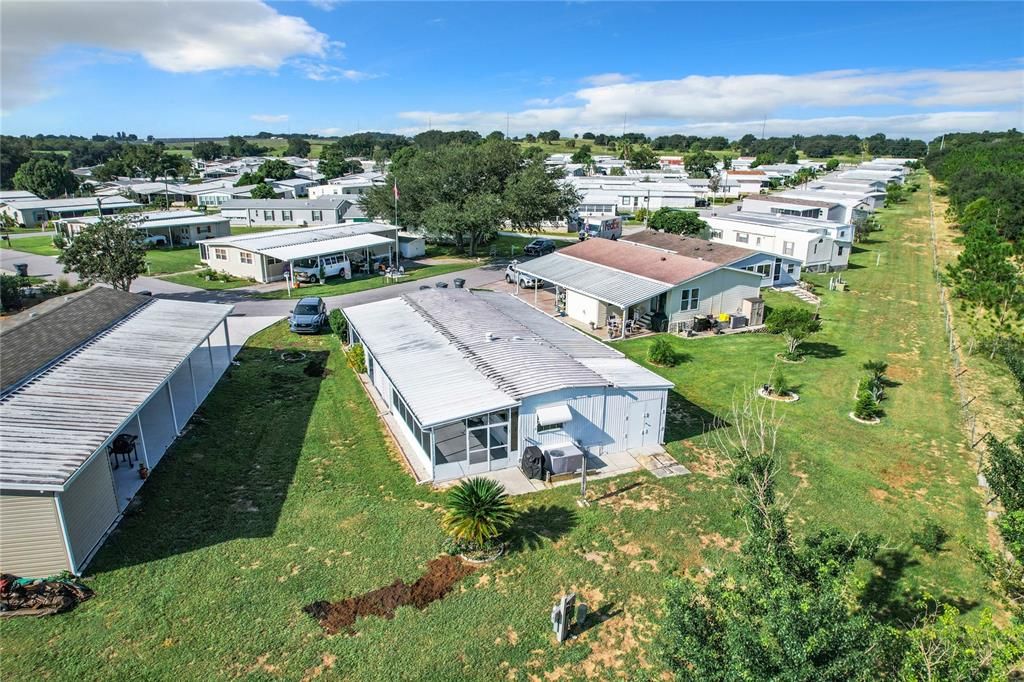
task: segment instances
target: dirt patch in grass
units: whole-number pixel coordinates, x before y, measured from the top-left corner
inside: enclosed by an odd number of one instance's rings
[[[740,543],[737,539],[727,538],[716,532],[711,533],[701,534],[699,538],[700,543],[703,548],[713,547],[732,552],[740,551]]]
[[[426,573],[409,586],[400,578],[389,586],[336,602],[317,601],[304,607],[303,611],[317,620],[328,634],[342,633],[355,634],[353,626],[358,618],[370,616],[392,619],[398,607],[409,605],[421,610],[447,595],[457,583],[475,570],[474,566],[464,563],[456,557],[442,556],[429,561]]]
[[[656,511],[670,508],[674,497],[668,490],[660,486],[640,481],[619,488],[613,487],[606,493],[600,496],[597,501],[599,505],[606,506],[618,511],[626,509]]]
[[[685,449],[681,457],[692,473],[701,474],[710,478],[719,478],[727,474],[728,463],[718,456],[710,449],[689,441],[682,442]]]

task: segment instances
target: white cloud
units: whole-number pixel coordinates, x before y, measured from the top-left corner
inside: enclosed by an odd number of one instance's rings
[[[769,134],[826,133],[857,133],[925,136],[950,130],[973,130],[1019,127],[1024,123],[1024,70],[1009,70],[872,72],[847,70],[796,75],[766,74],[723,76],[693,75],[673,80],[623,82],[621,74],[604,74],[586,79],[589,83],[602,82],[559,97],[528,100],[524,110],[510,114],[511,129],[521,133],[553,128],[568,132],[619,130],[625,115],[630,130],[649,132],[686,132],[730,135],[760,132],[762,121],[767,116]],[[506,112],[408,112],[399,113],[401,119],[448,129],[468,128],[483,131],[504,127]],[[805,111],[805,118],[793,115]]]
[[[196,4],[177,2],[89,2],[69,0],[46,1],[36,0],[2,2],[2,53],[3,109],[12,110],[51,96],[55,89],[53,65],[45,63],[53,53],[68,45],[142,57],[148,64],[162,71],[182,73],[241,68],[276,70],[296,57],[325,58],[338,46],[300,17],[283,15],[261,0],[218,0]]]
[[[338,5],[345,1],[343,0],[308,0],[311,5],[321,10],[329,12],[334,10],[333,9]]]
[[[303,62],[296,63],[298,67],[308,79],[316,81],[334,81],[347,80],[356,82],[378,78],[380,74],[375,74],[352,69],[347,69],[320,62]]]
[[[289,114],[252,114],[249,118],[255,121],[266,123],[283,123],[289,120]]]
[[[596,86],[602,86],[613,85],[627,82],[631,80],[629,76],[619,73],[614,72],[594,75],[583,78],[581,81],[589,85]]]

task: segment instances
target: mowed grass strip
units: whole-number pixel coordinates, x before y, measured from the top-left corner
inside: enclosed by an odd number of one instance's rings
[[[295,337],[280,323],[253,337],[185,435],[165,457],[143,489],[141,502],[102,549],[89,571],[97,597],[70,614],[52,618],[0,620],[0,654],[10,679],[228,678],[299,678],[316,675],[365,680],[390,680],[405,676],[430,680],[610,676],[623,671],[654,679],[661,671],[647,645],[667,577],[721,567],[744,535],[726,465],[708,449],[701,432],[715,415],[725,415],[735,393],[767,378],[783,340],[760,334],[673,341],[689,358],[676,369],[654,369],[678,382],[670,404],[669,449],[695,473],[658,481],[644,472],[590,484],[591,507],[577,508],[575,485],[514,499],[521,516],[508,555],[463,580],[450,595],[421,611],[402,607],[392,620],[357,620],[355,637],[327,636],[300,608],[313,601],[345,599],[402,579],[411,584],[441,550],[440,494],[413,483],[397,461],[364,392],[331,335]],[[958,598],[965,611],[987,602],[981,576],[954,540],[936,557],[912,548],[909,534],[926,515],[937,518],[953,535],[984,542],[983,516],[956,421],[923,233],[909,220],[921,206],[916,198],[882,215],[886,229],[855,252],[849,292],[824,293],[825,330],[813,340],[808,361],[785,367],[802,400],[776,408],[785,419],[780,447],[786,465],[781,487],[798,534],[826,525],[885,535],[890,552],[885,562],[861,567],[868,597],[883,610],[898,617],[912,591],[928,589],[938,597]],[[882,426],[862,427],[847,418],[861,361],[887,357],[894,380]],[[547,616],[558,597],[571,590],[606,619],[561,648],[553,643]],[[284,349],[304,350],[312,361],[327,360],[328,376],[307,377],[301,364],[280,361]],[[616,344],[642,363],[649,339]],[[776,294],[769,306],[796,301]],[[874,268],[876,250],[887,256]]]

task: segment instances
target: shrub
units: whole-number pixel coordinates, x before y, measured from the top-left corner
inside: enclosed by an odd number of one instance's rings
[[[348,364],[354,371],[361,374],[366,372],[365,353],[362,344],[355,344],[346,352],[346,356]]]
[[[329,313],[328,318],[329,325],[333,332],[345,342],[347,340],[348,322],[340,309],[334,309]]]
[[[793,306],[776,308],[771,311],[765,321],[765,327],[769,333],[782,335],[786,338],[787,344],[786,359],[797,360],[801,356],[797,349],[808,337],[821,330],[821,322],[810,309]]]
[[[647,360],[653,364],[670,367],[677,365],[680,361],[680,357],[673,346],[672,342],[665,336],[657,337],[647,351]]]
[[[887,362],[881,361],[868,361],[863,364],[863,368],[871,373],[871,375],[880,379],[884,379],[888,366]]]
[[[912,534],[911,538],[914,543],[930,554],[934,554],[938,553],[949,538],[949,534],[940,524],[930,519],[925,521],[923,525]]]
[[[858,418],[866,421],[870,421],[881,416],[881,411],[878,402],[870,392],[866,391],[859,391],[857,399],[854,408],[854,415]]]
[[[495,542],[511,525],[514,515],[503,485],[493,480],[481,478],[475,478],[462,481],[448,491],[445,502],[445,513],[442,524],[445,530],[454,540],[482,547]]]
[[[72,285],[67,278],[62,277],[54,281],[48,281],[40,286],[40,290],[44,295],[53,296],[63,296],[83,289],[84,285]]]
[[[1017,511],[1005,513],[1000,516],[997,522],[999,529],[1009,551],[1018,557],[1024,557],[1024,510],[1017,510]]]
[[[23,302],[20,288],[28,285],[28,278],[22,277],[16,275],[0,274],[0,309],[7,311],[20,308]]]
[[[790,394],[791,388],[783,372],[778,370],[774,375],[771,387],[774,393],[779,396],[786,396]]]

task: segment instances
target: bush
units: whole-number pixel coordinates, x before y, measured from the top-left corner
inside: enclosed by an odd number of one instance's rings
[[[918,529],[911,536],[913,542],[924,550],[930,554],[935,554],[942,550],[944,544],[949,538],[949,534],[940,524],[933,520],[929,519]]]
[[[668,367],[673,367],[679,363],[680,357],[673,346],[672,342],[665,336],[657,337],[647,351],[647,360],[653,364]]]
[[[858,418],[866,421],[870,421],[880,417],[882,412],[878,402],[870,392],[866,391],[859,391],[858,395],[854,408],[854,415]]]
[[[1024,510],[1017,510],[1017,511],[1005,513],[998,519],[997,524],[1009,551],[1017,557],[1024,557]]]
[[[774,375],[771,387],[774,393],[779,396],[787,396],[790,394],[791,388],[783,372],[778,370]]]
[[[346,352],[346,356],[348,364],[354,371],[361,374],[366,372],[365,353],[362,344],[355,344]]]
[[[18,309],[22,306],[23,301],[20,288],[29,284],[28,278],[22,277],[16,275],[0,274],[0,309],[7,311]]]
[[[44,295],[51,296],[63,296],[83,289],[85,285],[71,285],[67,278],[62,277],[55,281],[47,281],[40,286],[40,290]]]
[[[328,318],[329,325],[333,332],[345,342],[347,340],[348,326],[348,322],[340,309],[334,309],[329,313]]]
[[[475,478],[462,481],[448,491],[445,502],[445,514],[443,520],[443,525],[446,531],[455,541],[478,547],[485,547],[495,542],[511,525],[514,515],[503,485],[493,480],[481,478]]]

